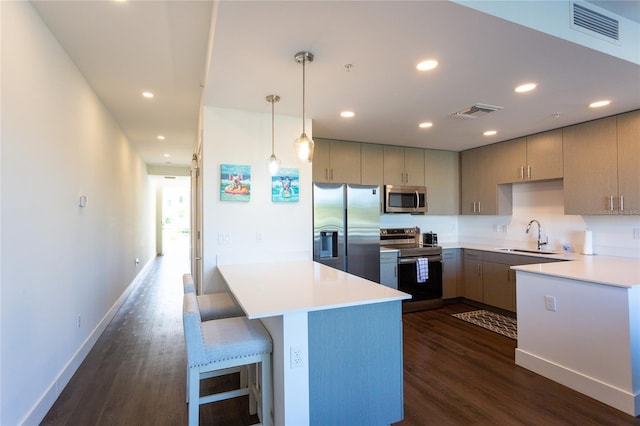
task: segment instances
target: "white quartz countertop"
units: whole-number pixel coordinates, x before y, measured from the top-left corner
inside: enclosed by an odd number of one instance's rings
[[[310,260],[226,265],[218,265],[219,271],[249,319],[263,318],[281,315],[291,312],[321,310],[409,299],[410,295],[359,277],[352,275]]]
[[[501,251],[500,247],[471,243],[449,243],[442,244],[443,248],[455,248],[470,249],[533,257],[538,257],[558,260],[558,262],[513,266],[510,268],[518,271],[522,271],[564,278],[620,287],[627,287],[640,286],[640,259],[598,255],[584,255],[576,253],[549,254],[522,253]]]
[[[558,262],[517,266],[512,266],[511,269],[528,272],[565,278],[613,286],[626,287],[640,286],[640,260],[638,259],[613,257],[609,256],[599,256],[584,256],[580,259],[567,262]]]

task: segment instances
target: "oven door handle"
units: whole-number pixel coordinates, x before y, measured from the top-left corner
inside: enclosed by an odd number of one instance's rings
[[[420,258],[427,258],[430,263],[433,262],[441,262],[442,260],[442,256],[430,256],[428,257],[414,257],[402,258],[398,258],[398,264],[407,264],[416,263],[417,259]]]

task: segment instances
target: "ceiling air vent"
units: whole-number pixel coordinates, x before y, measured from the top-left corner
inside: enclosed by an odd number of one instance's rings
[[[584,29],[602,36],[611,41],[619,41],[619,22],[615,19],[589,9],[577,3],[573,3],[573,26],[577,29]]]
[[[503,107],[477,103],[463,110],[453,113],[452,116],[461,118],[470,119],[474,119],[492,112],[503,109]]]

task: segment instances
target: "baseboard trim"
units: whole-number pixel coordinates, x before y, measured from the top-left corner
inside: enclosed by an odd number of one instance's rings
[[[145,265],[112,306],[107,312],[67,363],[20,423],[20,425],[35,425],[40,424],[64,389],[106,328],[133,290],[143,281],[156,258],[152,258]]]
[[[634,394],[624,390],[615,387],[579,372],[570,369],[542,358],[518,348],[515,349],[515,364],[541,375],[617,409],[634,417],[640,415],[640,394]]]

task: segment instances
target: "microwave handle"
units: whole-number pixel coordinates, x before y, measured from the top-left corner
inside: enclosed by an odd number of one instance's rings
[[[415,202],[415,211],[418,211],[420,202],[420,199],[418,190],[415,190],[415,197],[416,195]]]

